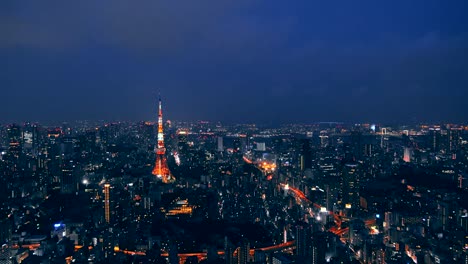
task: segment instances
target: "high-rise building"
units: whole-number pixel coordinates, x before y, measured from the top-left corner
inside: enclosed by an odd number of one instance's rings
[[[28,150],[30,150],[36,147],[38,139],[38,130],[37,125],[28,123],[26,123],[23,129],[22,133],[22,137],[23,149]]]
[[[306,223],[300,223],[294,228],[296,228],[296,232],[295,236],[296,242],[296,255],[300,260],[305,261],[307,257],[311,256],[311,236],[312,232],[311,231],[311,227]]]
[[[163,183],[169,183],[174,181],[175,179],[170,172],[165,154],[166,150],[164,143],[163,126],[162,103],[160,98],[159,101],[158,124],[157,145],[155,149],[156,155],[156,159],[154,168],[152,172],[153,175],[162,180]]]
[[[64,162],[66,163],[62,165],[62,174],[60,179],[61,189],[61,193],[71,193],[75,190],[74,185],[75,181],[74,176],[74,168],[73,164],[70,163],[72,162]]]
[[[356,207],[359,203],[359,181],[358,168],[357,164],[352,163],[344,165],[344,168],[342,178],[342,204],[347,208]]]
[[[104,184],[104,209],[105,219],[106,223],[110,224],[110,185],[111,184],[108,183]]]
[[[177,132],[177,139],[178,151],[184,155],[186,155],[188,151],[189,146],[188,145],[188,131],[183,129],[182,129],[178,131]]]
[[[351,134],[351,140],[350,145],[353,159],[357,160],[361,160],[363,155],[363,141],[364,139],[361,131],[352,131]]]
[[[440,150],[441,140],[441,132],[440,128],[436,127],[438,128],[430,128],[429,133],[429,146],[432,152],[437,152]]]
[[[466,232],[468,232],[468,212],[464,211],[458,218],[458,223],[459,227]]]
[[[11,257],[11,248],[6,244],[2,244],[0,250],[0,264],[12,264],[13,262],[12,258]]]
[[[67,158],[71,158],[76,150],[78,145],[78,141],[77,138],[66,136],[67,137],[63,137],[60,144],[60,154],[65,157]]]
[[[155,134],[154,128],[154,124],[153,124],[150,122],[144,122],[140,123],[140,128],[142,133],[145,137],[145,139],[153,139]]]
[[[256,145],[256,150],[259,151],[266,151],[266,147],[265,142],[257,142]]]
[[[327,147],[329,143],[329,139],[328,135],[324,134],[320,134],[320,145],[322,148]]]
[[[303,171],[307,169],[311,169],[312,167],[312,151],[310,145],[310,140],[308,139],[305,139],[301,140],[301,145],[300,163],[300,167],[301,171]]]
[[[316,264],[329,263],[337,254],[337,241],[338,237],[331,233],[321,232],[319,233],[314,233],[312,239],[312,247],[311,251],[312,253],[311,263]]]
[[[217,151],[222,152],[224,151],[223,141],[223,137],[221,136],[220,135],[217,139]]]
[[[225,264],[234,264],[235,262],[235,258],[233,258],[233,252],[234,254],[233,249],[229,244],[229,246],[225,248]]]
[[[9,141],[9,152],[13,154],[14,155],[18,155],[21,151],[22,142],[21,131],[21,127],[15,124],[12,125],[11,125],[7,128],[7,132]]]
[[[450,152],[455,152],[457,151],[459,147],[460,135],[460,129],[456,128],[453,128],[448,131],[448,149],[446,149]]]
[[[235,263],[235,259],[233,258],[234,248],[230,241],[229,240],[227,236],[225,236],[224,239],[224,248],[225,252],[224,256],[225,260],[225,264],[233,264]]]
[[[18,125],[14,124],[7,126],[7,132],[8,138],[10,142],[20,142],[21,140],[21,127]]]
[[[249,259],[250,249],[250,244],[248,240],[246,239],[245,238],[242,242],[242,243],[238,250],[238,264],[244,264],[248,263]]]

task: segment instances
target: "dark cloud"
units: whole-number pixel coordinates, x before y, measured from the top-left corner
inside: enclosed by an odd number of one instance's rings
[[[468,23],[463,11],[467,4],[463,1],[394,1],[384,4],[373,1],[328,3],[301,0],[290,3],[279,1],[216,0],[182,1],[95,1],[86,0],[73,2],[55,1],[5,1],[0,4],[0,85],[4,99],[0,112],[3,121],[19,120],[84,119],[153,119],[155,93],[161,89],[169,117],[177,119],[207,119],[231,121],[281,122],[334,120],[349,121],[465,121],[468,117],[462,106],[468,98],[468,60],[467,56],[468,34],[464,25]]]

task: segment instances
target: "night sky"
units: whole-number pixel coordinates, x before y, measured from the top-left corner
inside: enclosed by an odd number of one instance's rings
[[[180,120],[210,120],[214,121],[276,123],[330,121],[362,122],[466,122],[468,117],[468,0],[396,0],[386,1],[364,0],[323,1],[303,0],[286,1],[272,0],[197,0],[183,1],[149,0],[127,1],[120,0],[38,1],[1,0],[0,6],[0,122],[82,120],[155,120],[157,93],[161,92],[164,103],[165,118]]]

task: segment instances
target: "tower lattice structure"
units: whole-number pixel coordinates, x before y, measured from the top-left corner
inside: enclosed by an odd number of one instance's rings
[[[166,149],[164,145],[163,125],[162,104],[161,99],[159,99],[158,123],[157,145],[155,148],[156,158],[155,165],[152,172],[153,175],[162,180],[163,183],[169,183],[174,181],[175,179],[171,174],[169,168],[167,164],[167,160],[165,155]]]

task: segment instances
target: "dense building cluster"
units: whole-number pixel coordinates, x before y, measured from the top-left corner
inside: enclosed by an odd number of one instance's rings
[[[460,125],[417,125],[411,126],[328,123],[271,127],[249,124],[226,124],[206,122],[166,122],[164,126],[164,146],[158,146],[158,126],[151,122],[79,122],[50,125],[31,123],[0,125],[0,263],[224,263],[228,264],[263,263],[275,264],[284,263],[468,263],[468,127]],[[172,181],[164,181],[152,174],[157,157],[163,148]]]

